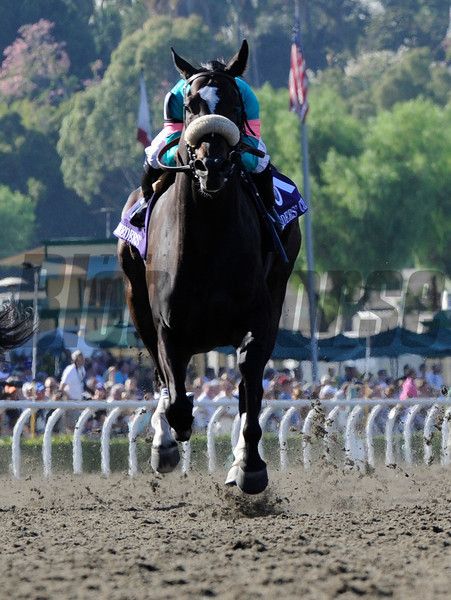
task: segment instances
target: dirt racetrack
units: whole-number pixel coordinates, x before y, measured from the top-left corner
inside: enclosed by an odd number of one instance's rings
[[[147,473],[132,480],[125,475],[103,480],[99,475],[54,477],[49,481],[36,477],[17,482],[5,477],[0,480],[1,552],[0,561],[2,576],[0,598],[103,598],[116,599],[153,598],[314,598],[451,598],[451,471],[437,467],[412,469],[408,472],[383,468],[368,476],[324,470],[281,473],[271,470],[269,491],[257,498],[244,497],[235,489],[225,488],[219,475],[192,474],[187,478],[175,473],[164,478]]]

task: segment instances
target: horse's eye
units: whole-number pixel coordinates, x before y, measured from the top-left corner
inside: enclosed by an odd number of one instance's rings
[[[185,111],[189,113],[192,113],[192,111],[189,105],[190,104],[186,104],[185,102],[184,107]]]

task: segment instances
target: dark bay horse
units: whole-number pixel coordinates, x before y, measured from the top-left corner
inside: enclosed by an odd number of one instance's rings
[[[287,265],[278,254],[270,253],[258,212],[250,200],[236,160],[244,118],[242,101],[234,79],[244,73],[248,54],[247,42],[243,42],[241,49],[223,68],[196,68],[172,51],[176,67],[189,84],[185,94],[185,121],[178,152],[179,166],[191,164],[176,174],[175,181],[158,201],[151,216],[148,234],[148,255],[145,263],[135,249],[123,241],[119,242],[118,253],[125,276],[127,301],[137,330],[153,359],[162,386],[158,406],[152,418],[155,435],[153,440],[151,463],[155,471],[164,472],[172,470],[180,460],[176,441],[187,441],[191,435],[193,402],[186,394],[185,383],[187,366],[193,354],[207,352],[223,344],[237,347],[242,380],[239,386],[240,438],[234,453],[235,460],[225,482],[236,485],[246,493],[260,493],[266,488],[268,481],[266,465],[259,455],[258,445],[262,432],[258,420],[261,407],[263,370],[273,350],[287,283],[300,247],[301,237],[297,219],[287,226],[280,236],[289,260]],[[127,201],[124,211],[134,203],[141,190],[135,190]]]

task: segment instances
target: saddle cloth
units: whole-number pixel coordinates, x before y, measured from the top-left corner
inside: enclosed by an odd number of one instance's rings
[[[308,206],[297,188],[295,183],[272,166],[275,201],[275,209],[283,229],[292,221],[301,216],[308,210]],[[144,261],[147,255],[147,229],[151,213],[157,199],[154,195],[148,204],[145,221],[145,225],[142,229],[134,226],[130,223],[130,219],[140,204],[145,200],[141,196],[137,201],[124,215],[113,233],[117,237],[131,244],[137,249]]]

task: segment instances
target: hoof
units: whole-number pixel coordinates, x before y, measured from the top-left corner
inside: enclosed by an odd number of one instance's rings
[[[159,473],[168,473],[173,471],[180,461],[180,456],[178,446],[176,443],[168,447],[156,447],[152,446],[150,463],[153,470]]]
[[[174,431],[176,441],[179,442],[184,442],[189,441],[190,438],[192,433],[192,429],[190,427],[190,429],[183,431],[179,431],[181,432]]]
[[[237,465],[233,465],[230,469],[228,473],[225,481],[225,485],[230,486],[235,486],[237,482],[237,478],[238,472],[239,467]]]
[[[243,471],[242,467],[237,467],[236,484],[241,491],[247,494],[258,494],[263,492],[266,488],[268,484],[268,476],[266,467],[265,467],[259,471],[249,472]]]

